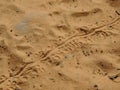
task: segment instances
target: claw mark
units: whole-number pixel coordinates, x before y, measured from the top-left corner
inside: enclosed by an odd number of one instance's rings
[[[118,78],[119,76],[120,78],[120,73],[117,74],[112,76],[108,76],[109,79],[117,83],[120,83],[120,81],[116,81],[114,80]]]
[[[14,76],[18,76],[21,75],[21,74],[24,70],[30,63],[27,63],[21,68],[20,69]]]
[[[0,81],[0,84],[4,83],[8,78],[6,77],[4,80]]]
[[[114,11],[118,14],[116,15],[120,15],[120,13],[118,11]]]
[[[26,63],[15,75],[11,77],[12,76],[6,77],[6,79],[2,81],[0,81],[0,85],[1,84],[9,80],[11,79],[9,78],[18,77],[16,76],[21,76],[21,75],[24,71],[26,67],[30,64],[32,63]]]

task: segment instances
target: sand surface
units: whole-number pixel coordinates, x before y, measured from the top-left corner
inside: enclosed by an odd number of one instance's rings
[[[0,90],[120,90],[120,0],[0,0]]]

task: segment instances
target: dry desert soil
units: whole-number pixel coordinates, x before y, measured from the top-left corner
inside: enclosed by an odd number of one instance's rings
[[[0,90],[120,90],[120,0],[0,0]]]

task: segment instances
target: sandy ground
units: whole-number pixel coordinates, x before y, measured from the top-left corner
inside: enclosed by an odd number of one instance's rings
[[[0,0],[0,90],[120,90],[120,0]]]

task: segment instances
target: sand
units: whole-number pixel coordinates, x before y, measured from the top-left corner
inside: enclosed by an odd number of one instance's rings
[[[120,90],[120,0],[0,0],[0,90]]]

